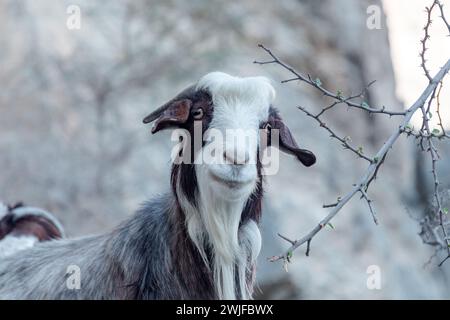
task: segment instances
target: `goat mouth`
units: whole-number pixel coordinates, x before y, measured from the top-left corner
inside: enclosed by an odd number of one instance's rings
[[[232,189],[237,189],[247,185],[251,183],[253,181],[249,180],[243,180],[229,179],[223,178],[214,173],[210,172],[211,179],[221,184],[223,184]]]

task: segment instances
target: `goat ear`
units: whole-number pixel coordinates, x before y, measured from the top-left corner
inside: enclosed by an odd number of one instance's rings
[[[190,99],[182,99],[173,101],[172,101],[161,110],[161,108],[147,116],[143,121],[145,123],[149,123],[156,120],[151,130],[152,134],[169,127],[178,125],[183,124],[188,120],[190,114],[190,110],[193,103]]]
[[[193,105],[192,98],[196,92],[196,84],[193,84],[185,89],[174,98],[160,107],[144,118],[143,123],[147,124],[155,120],[157,120],[151,130],[153,134],[159,131],[168,127],[173,126],[179,125],[184,123],[188,120],[192,103]]]
[[[293,155],[304,165],[308,167],[312,165],[316,162],[316,158],[314,154],[310,151],[305,149],[301,149],[298,145],[291,133],[289,129],[284,123],[280,116],[274,112],[271,116],[269,121],[272,127],[279,130],[279,144],[280,150]]]

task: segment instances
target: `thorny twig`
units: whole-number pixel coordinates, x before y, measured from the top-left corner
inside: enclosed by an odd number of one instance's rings
[[[443,217],[444,213],[443,208],[441,203],[441,199],[439,191],[439,186],[440,184],[437,171],[436,164],[439,159],[439,155],[436,147],[433,141],[434,137],[430,129],[429,124],[429,120],[427,112],[423,106],[421,108],[423,116],[422,130],[427,134],[426,139],[428,147],[426,150],[429,153],[431,161],[432,174],[434,183],[434,190],[433,195],[436,206],[436,210],[435,214],[439,216],[439,225],[441,229],[447,252],[447,257],[438,265],[441,266],[450,256],[450,240],[447,234],[447,231],[444,225]],[[431,101],[435,97],[436,89],[435,89],[429,101]]]
[[[440,10],[440,17],[442,20],[444,24],[447,28],[449,32],[449,37],[450,35],[450,25],[445,16],[443,8],[444,7],[442,3],[439,2],[441,1],[435,1],[437,4]]]
[[[440,182],[437,170],[437,161],[440,159],[439,154],[434,142],[435,137],[440,139],[449,137],[443,125],[440,110],[440,95],[443,85],[443,81],[441,80],[438,87],[435,88],[428,102],[427,109],[423,106],[421,107],[422,115],[422,126],[419,132],[419,144],[421,149],[429,154],[431,162],[431,169],[434,185],[433,196],[435,204],[435,212],[432,213],[438,217],[439,221],[438,225],[441,230],[443,243],[440,243],[440,248],[446,250],[447,254],[444,260],[439,263],[441,267],[445,261],[450,258],[450,241],[444,221],[444,210],[439,189]],[[430,38],[429,31],[429,27],[431,24],[431,15],[434,7],[437,5],[440,11],[442,20],[450,33],[450,26],[445,17],[442,4],[437,0],[435,0],[431,6],[426,8],[427,16],[427,21],[424,28],[425,34],[422,42],[422,51],[420,55],[422,60],[421,66],[424,71],[426,76],[430,80],[429,72],[426,66],[425,51],[427,50],[426,45],[426,41]],[[430,130],[429,120],[431,119],[431,109],[434,98],[436,101],[436,111],[438,118],[438,126],[440,127],[441,133],[438,129]],[[425,147],[425,143],[426,141],[426,150]]]
[[[366,111],[370,113],[377,113],[386,114],[390,116],[404,116],[406,112],[400,111],[389,110],[384,107],[379,108],[375,108],[371,107],[365,102],[359,102],[353,101],[357,98],[361,98],[362,94],[359,94],[354,96],[350,96],[346,98],[342,96],[341,92],[334,93],[328,90],[323,87],[321,81],[318,79],[313,80],[310,75],[305,76],[298,72],[287,64],[274,55],[271,50],[267,48],[264,45],[260,44],[258,46],[264,50],[274,60],[264,61],[254,61],[254,63],[262,65],[269,64],[275,64],[279,65],[290,72],[295,77],[285,80],[281,82],[284,83],[295,81],[300,81],[306,83],[320,91],[323,95],[345,104],[349,107],[359,109]]]
[[[320,116],[325,109],[323,109],[321,113],[315,115],[308,111],[306,108],[299,106],[298,108],[302,111],[308,116],[314,119],[318,122],[320,126],[327,130],[330,134],[330,137],[336,139],[341,142],[344,149],[347,149],[351,151],[357,155],[357,156],[366,160],[370,163],[374,160],[364,155],[361,147],[357,148],[354,147],[350,145],[350,141],[351,141],[350,137],[346,136],[347,137],[341,137],[339,136],[320,119]]]
[[[441,131],[437,138],[441,139],[444,138],[450,138],[450,134],[447,133],[443,125],[440,107],[441,107],[440,98],[441,91],[443,86],[443,82],[441,81],[439,88],[437,92],[436,99],[436,112],[438,119],[438,126],[439,126]]]
[[[437,3],[438,2],[433,2],[433,3],[430,7],[426,7],[425,10],[427,14],[427,20],[426,24],[424,28],[424,36],[422,40],[421,41],[422,46],[421,51],[419,55],[421,59],[421,67],[423,70],[427,78],[431,83],[432,79],[430,73],[426,66],[426,61],[425,54],[428,49],[426,46],[427,41],[430,37],[429,32],[429,26],[430,28],[432,22],[431,15],[434,8]]]
[[[450,259],[450,238],[447,234],[443,217],[444,211],[441,205],[439,193],[439,182],[435,164],[439,158],[433,139],[449,138],[444,129],[439,112],[439,96],[442,86],[442,81],[450,69],[450,58],[436,75],[432,77],[426,66],[425,53],[426,49],[426,42],[429,37],[428,29],[431,23],[431,14],[436,5],[440,8],[441,18],[450,32],[450,27],[443,13],[443,6],[439,1],[435,0],[431,6],[427,9],[427,20],[424,37],[421,41],[422,49],[420,56],[422,61],[421,67],[429,81],[428,85],[413,105],[404,111],[396,111],[388,110],[384,107],[380,108],[374,108],[365,103],[358,103],[354,100],[363,96],[362,94],[344,98],[341,92],[335,94],[324,88],[320,80],[312,80],[311,76],[305,76],[298,72],[286,63],[281,60],[269,49],[263,45],[259,45],[273,60],[254,63],[263,65],[268,64],[275,64],[290,72],[294,77],[282,81],[282,83],[294,81],[300,81],[313,87],[326,96],[335,100],[332,104],[322,109],[320,113],[314,114],[303,107],[299,107],[306,115],[314,119],[325,129],[330,133],[331,137],[341,142],[344,148],[353,152],[370,163],[362,176],[347,194],[339,198],[335,203],[324,205],[323,208],[333,208],[308,234],[297,240],[292,240],[279,234],[280,237],[289,242],[291,246],[282,254],[271,257],[269,261],[283,260],[285,269],[290,261],[294,250],[306,243],[306,255],[309,255],[311,242],[318,232],[324,228],[350,200],[359,192],[366,201],[375,223],[377,223],[376,213],[372,201],[367,194],[369,185],[375,178],[389,151],[402,133],[408,136],[412,135],[420,140],[420,145],[424,147],[424,141],[428,142],[428,148],[423,150],[430,153],[433,177],[435,182],[434,197],[437,204],[437,213],[439,217],[439,225],[443,234],[445,243],[447,247],[447,256],[439,265]],[[351,107],[373,113],[402,117],[399,127],[393,132],[378,151],[374,157],[368,157],[351,145],[348,139],[339,136],[322,121],[321,116],[327,111],[342,103]],[[430,128],[428,115],[435,99],[437,100],[438,115],[442,132],[440,135]],[[412,117],[420,109],[423,113],[423,125],[418,133],[414,133],[409,124]],[[427,108],[424,107],[428,100]]]
[[[362,197],[366,200],[371,214],[373,219],[374,223],[378,225],[378,221],[375,209],[373,205],[373,200],[371,200],[364,189],[365,188],[361,188],[360,191],[362,195]]]
[[[318,225],[314,228],[306,235],[297,241],[284,253],[278,256],[274,256],[269,260],[274,261],[282,259],[286,259],[287,255],[305,243],[309,241],[326,225],[331,221],[334,217],[351,198],[363,188],[365,188],[368,182],[373,178],[379,167],[384,162],[378,161],[370,164],[361,178],[358,184],[354,185],[352,189],[343,197],[336,204],[330,213],[325,218],[320,221]],[[423,92],[417,101],[408,109],[402,122],[398,129],[394,131],[377,153],[375,157],[379,159],[383,159],[401,134],[405,131],[405,128],[408,124],[414,113],[425,103],[427,99],[432,93],[437,85],[450,69],[450,59],[447,62]]]

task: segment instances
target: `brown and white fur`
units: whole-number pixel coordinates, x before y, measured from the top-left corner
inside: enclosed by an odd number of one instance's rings
[[[21,250],[33,247],[36,243],[61,238],[64,236],[64,231],[62,226],[54,216],[45,210],[38,208],[25,206],[20,203],[13,206],[6,206],[0,202],[0,260]]]
[[[150,200],[132,217],[116,229],[103,235],[70,240],[50,241],[0,261],[0,298],[57,299],[248,299],[252,296],[255,274],[255,263],[261,247],[261,237],[258,225],[260,221],[264,182],[259,154],[262,150],[259,142],[236,146],[233,150],[227,150],[228,144],[224,144],[223,156],[227,161],[223,163],[204,163],[191,161],[203,156],[211,142],[208,135],[211,128],[224,133],[228,129],[243,129],[255,133],[262,129],[268,132],[273,129],[279,130],[279,148],[293,155],[307,167],[315,163],[315,156],[309,151],[299,148],[287,127],[272,104],[275,98],[275,91],[268,79],[261,77],[238,78],[217,71],[207,75],[145,118],[144,123],[154,122],[152,133],[169,128],[182,129],[194,135],[196,124],[201,123],[202,144],[189,143],[179,152],[190,154],[187,162],[175,162],[172,167],[170,192]],[[66,287],[67,267],[75,264],[81,270],[81,288],[72,291]]]

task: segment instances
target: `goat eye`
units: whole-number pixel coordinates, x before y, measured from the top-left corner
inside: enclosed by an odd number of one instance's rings
[[[199,120],[203,118],[204,112],[202,108],[200,108],[196,109],[193,113],[193,117],[195,120]]]

